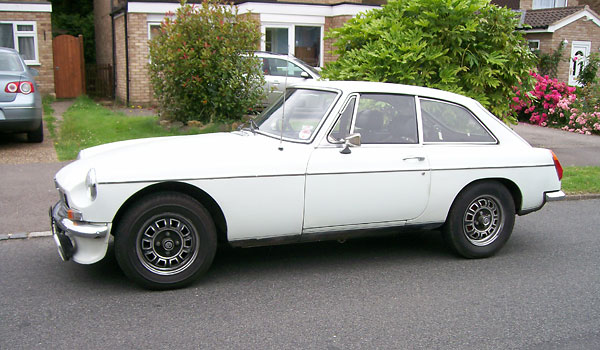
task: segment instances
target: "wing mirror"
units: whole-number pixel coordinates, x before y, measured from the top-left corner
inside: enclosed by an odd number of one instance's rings
[[[361,136],[359,133],[355,133],[348,136],[344,139],[343,140],[344,144],[344,148],[340,151],[340,153],[345,154],[350,154],[351,152],[350,147],[357,147],[361,145]]]
[[[307,72],[303,71],[302,71],[300,75],[303,78],[307,79],[311,79],[311,77]]]

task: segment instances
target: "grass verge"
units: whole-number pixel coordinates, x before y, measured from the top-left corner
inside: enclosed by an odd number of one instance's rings
[[[55,98],[49,95],[47,95],[42,97],[43,118],[47,128],[49,132],[52,139],[56,139],[56,119],[54,115],[54,110],[52,107],[52,103],[54,102]]]
[[[600,167],[593,167],[565,167],[562,182],[562,188],[565,193],[570,194],[579,194],[600,193]]]
[[[141,138],[163,136],[184,135],[215,132],[219,130],[220,125],[213,125],[203,129],[193,128],[182,130],[175,129],[167,130],[158,124],[156,116],[128,116],[122,113],[116,113],[96,103],[88,97],[83,96],[76,99],[74,103],[63,115],[63,119],[60,126],[60,132],[55,142],[55,147],[60,161],[75,159],[79,151],[86,148],[102,144],[118,141]]]

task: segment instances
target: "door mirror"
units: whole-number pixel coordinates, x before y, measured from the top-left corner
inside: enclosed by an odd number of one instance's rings
[[[359,133],[355,133],[350,135],[344,139],[344,148],[339,152],[343,154],[347,154],[351,153],[350,147],[357,147],[361,145],[361,136]]]
[[[303,71],[300,74],[301,77],[307,79],[311,79],[311,77],[307,72]]]

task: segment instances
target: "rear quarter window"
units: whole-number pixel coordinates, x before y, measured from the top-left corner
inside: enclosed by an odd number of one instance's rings
[[[420,99],[421,110],[423,126],[423,142],[436,143],[496,143],[497,141],[475,116],[467,109],[458,105],[441,101],[426,99]]]

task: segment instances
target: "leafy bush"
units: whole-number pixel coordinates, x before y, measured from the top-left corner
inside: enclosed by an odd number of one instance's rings
[[[558,48],[549,53],[544,53],[538,50],[534,52],[538,59],[537,68],[538,66],[538,73],[543,76],[547,75],[551,78],[556,78],[558,73],[558,64],[563,60],[564,46],[565,46],[563,42],[561,42]]]
[[[495,114],[514,121],[510,107],[510,97],[515,96],[512,87],[518,85],[529,86],[529,72],[536,62],[521,34],[515,30],[519,24],[518,18],[510,10],[492,5],[486,0],[391,0],[381,9],[373,10],[349,20],[344,26],[330,31],[327,37],[334,39],[334,54],[339,55],[338,61],[326,65],[322,73],[329,79],[379,81],[426,86],[456,92],[476,99]]]
[[[577,78],[578,82],[584,86],[589,86],[598,83],[598,78],[597,74],[600,66],[600,56],[596,53],[591,53],[587,58],[587,63],[580,72]],[[583,65],[583,62],[579,63]]]
[[[150,75],[155,97],[158,101],[160,114],[164,119],[183,121],[198,120],[205,123],[240,119],[242,115],[262,100],[264,82],[257,59],[246,52],[254,50],[260,39],[259,23],[239,14],[236,6],[222,6],[215,0],[206,0],[199,6],[186,4],[184,0],[172,19],[168,17],[162,22],[160,34],[150,41]]]

